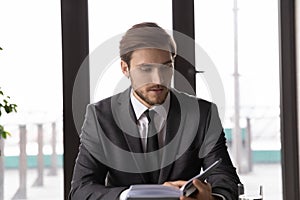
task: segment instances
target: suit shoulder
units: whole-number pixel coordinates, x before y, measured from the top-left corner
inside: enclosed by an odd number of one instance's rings
[[[112,104],[111,103],[112,96],[110,97],[108,97],[97,102],[91,104],[93,105],[97,108],[99,108],[105,106]]]
[[[100,109],[106,108],[110,108],[112,105],[112,103],[116,103],[117,100],[118,102],[120,98],[121,100],[121,96],[125,94],[126,96],[126,91],[119,93],[112,96],[106,98],[94,103],[91,104],[96,107],[96,109],[102,108]]]
[[[215,104],[211,102],[201,98],[194,96],[196,95],[191,95],[181,91],[179,91],[175,89],[172,90],[172,91],[175,95],[176,97],[177,95],[184,99],[188,102],[193,101],[197,101],[199,105],[201,108],[206,107],[204,108],[209,108],[213,105]]]

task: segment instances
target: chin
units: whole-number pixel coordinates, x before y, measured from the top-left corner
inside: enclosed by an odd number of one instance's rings
[[[150,102],[152,102],[152,105],[159,105],[163,104],[166,98],[162,98],[160,99],[156,99]]]

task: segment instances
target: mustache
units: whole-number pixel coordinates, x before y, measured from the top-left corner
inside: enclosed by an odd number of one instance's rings
[[[163,85],[153,85],[155,86],[151,86],[147,88],[147,90],[160,89],[167,89],[167,87]]]

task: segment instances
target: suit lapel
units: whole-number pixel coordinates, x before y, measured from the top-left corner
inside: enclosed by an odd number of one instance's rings
[[[180,105],[178,100],[174,94],[172,90],[170,93],[171,94],[170,103],[170,107],[167,119],[167,125],[166,132],[165,145],[167,145],[171,142],[174,142],[168,149],[164,149],[162,156],[162,166],[167,166],[162,169],[160,174],[159,181],[161,183],[165,182],[168,178],[173,167],[173,163],[168,165],[167,163],[171,160],[175,162],[176,158],[178,147],[180,143],[180,138],[182,137],[174,137],[178,134],[181,134],[178,132],[179,130],[181,118],[181,110]]]
[[[138,153],[143,154],[142,142],[141,141],[140,136],[137,125],[137,120],[135,116],[133,108],[130,100],[130,96],[131,88],[129,88],[113,100],[114,104],[112,107],[113,107],[113,112],[115,112],[114,116],[118,116],[116,118],[117,123],[120,127],[123,133],[125,145],[127,145],[130,152],[137,153],[137,156],[134,155],[136,154],[132,154],[133,160],[134,160],[138,170],[136,173],[138,173],[141,177],[144,183],[147,183],[148,178],[147,174],[144,173],[146,167],[143,159],[139,159],[143,156],[139,156]]]
[[[142,145],[137,125],[137,120],[134,113],[132,105],[130,100],[130,96],[131,88],[129,88],[120,95],[116,100],[115,106],[113,106],[113,109],[115,113],[117,123],[119,124],[125,138],[127,144],[130,151],[136,153],[143,153]]]

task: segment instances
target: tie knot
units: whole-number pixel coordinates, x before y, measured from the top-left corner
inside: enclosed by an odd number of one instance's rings
[[[145,112],[144,112],[148,120],[148,123],[153,122],[154,122],[153,119],[154,121],[154,116],[156,112],[157,111],[147,109]]]

